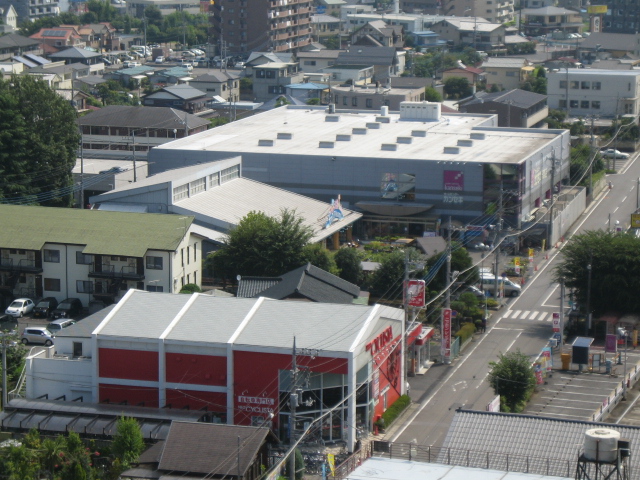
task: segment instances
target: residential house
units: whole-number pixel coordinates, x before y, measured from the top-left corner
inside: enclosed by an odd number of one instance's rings
[[[15,56],[19,56],[27,53],[42,54],[41,42],[38,40],[26,37],[14,33],[10,33],[5,35],[0,36],[0,61],[3,61]]]
[[[340,15],[343,8],[349,4],[344,0],[318,0],[315,2],[316,6],[316,13],[322,13],[336,17],[340,18]]]
[[[47,74],[47,73],[59,75],[62,83],[58,86],[58,89],[62,89],[71,90],[73,86],[72,82],[81,78],[90,76],[90,66],[80,63],[58,65],[62,62],[57,62],[31,68],[27,71],[27,74],[34,75]]]
[[[95,75],[104,73],[105,69],[105,65],[102,60],[102,55],[83,48],[71,47],[49,55],[49,58],[55,61],[63,61],[67,64],[77,63],[81,63],[89,66],[91,74]]]
[[[316,14],[311,16],[311,21],[312,37],[317,40],[329,38],[340,34],[341,24],[340,19],[331,15],[321,14]]]
[[[373,77],[374,81],[385,82],[389,77],[401,75],[405,69],[405,51],[399,52],[393,47],[381,47],[353,46],[348,50],[340,53],[336,60],[335,65],[373,66]]]
[[[356,30],[351,35],[351,45],[359,45],[377,47],[392,47],[401,50],[404,46],[404,28],[400,25],[390,25],[381,20],[377,20],[368,22]]]
[[[130,288],[177,293],[185,283],[201,284],[202,271],[201,238],[192,232],[193,216],[152,215],[123,212],[106,212],[78,209],[6,205],[0,205],[0,216],[13,219],[0,230],[0,289],[12,295],[38,298],[52,296],[60,301],[69,297],[79,298],[85,307],[94,301],[114,303]]]
[[[333,101],[338,109],[347,109],[380,111],[382,106],[386,106],[392,111],[400,111],[400,103],[405,101],[418,102],[424,101],[425,97],[425,92],[424,87],[413,87],[397,88],[369,85],[364,87],[346,86],[332,86],[331,91]]]
[[[22,62],[8,60],[6,61],[0,61],[0,72],[4,75],[8,76],[21,74],[25,70],[25,66]]]
[[[252,66],[253,74],[253,93],[256,101],[261,102],[265,102],[280,94],[285,94],[287,84],[302,83],[304,76],[303,72],[298,71],[298,62],[269,62],[258,65]]]
[[[142,101],[143,105],[153,107],[169,107],[187,112],[193,114],[201,112],[207,108],[207,104],[209,100],[205,93],[189,85],[183,84],[165,87],[144,97]]]
[[[114,48],[113,41],[117,30],[108,22],[103,22],[96,24],[89,24],[79,27],[78,31],[83,40],[85,41],[86,45],[95,49],[99,52],[106,50],[111,50]]]
[[[300,70],[306,74],[309,73],[316,73],[322,71],[324,68],[332,66],[341,52],[341,50],[335,50],[323,49],[325,50],[309,51],[304,51],[298,52],[296,56],[299,63]]]
[[[470,85],[476,85],[485,79],[485,73],[482,69],[466,66],[461,64],[457,67],[452,68],[442,71],[442,81],[444,82],[450,78],[466,78]]]
[[[134,152],[136,157],[146,159],[147,152],[153,147],[206,130],[210,121],[172,108],[162,107],[140,107],[111,105],[92,112],[79,118],[78,123],[82,137],[82,143],[85,156],[90,157],[96,155],[102,158],[133,158]]]
[[[579,12],[553,6],[548,6],[539,8],[527,9],[522,9],[523,25],[525,35],[534,37],[549,34],[550,36],[553,32],[560,31],[566,34],[573,33],[582,33],[583,27],[582,17]]]
[[[256,426],[240,426],[194,422],[176,421],[172,422],[167,438],[142,453],[135,467],[123,472],[121,478],[129,480],[147,480],[160,478],[169,475],[188,480],[204,478],[227,478],[231,480],[259,480],[264,477],[265,466],[270,465],[270,454],[269,443],[276,443],[277,439],[270,430],[268,421],[256,422]]]
[[[305,227],[312,231],[311,243],[323,243],[329,247],[338,249],[341,241],[350,241],[351,225],[360,218],[360,214],[348,209],[342,209],[342,218],[330,217],[331,205],[325,201],[316,200],[245,178],[241,174],[240,156],[229,156],[223,160],[173,169],[133,183],[122,182],[109,192],[89,198],[94,207],[103,210],[134,210],[139,212],[168,213],[182,215],[193,215],[198,220],[197,232],[207,238],[203,243],[203,250],[205,254],[220,247],[227,233],[238,225],[238,221],[253,211],[261,211],[270,216],[278,216],[283,208],[295,209]]]
[[[415,46],[419,47],[423,50],[436,49],[446,47],[446,40],[441,40],[438,34],[430,30],[425,30],[421,31],[412,32],[408,35],[413,41]]]
[[[155,87],[162,87],[170,85],[177,85],[188,84],[193,78],[188,68],[181,65],[180,65],[169,68],[154,68],[146,74],[151,84]],[[126,68],[121,70],[124,76],[126,74],[128,69]],[[141,67],[133,67],[137,69]]]
[[[311,99],[318,99],[322,103],[328,103],[328,98],[330,87],[326,84],[322,84],[311,82],[307,82],[303,83],[299,83],[286,86],[286,95],[299,100],[305,103]]]
[[[45,53],[54,53],[70,47],[84,48],[86,45],[75,26],[58,26],[60,27],[43,28],[29,37],[41,43],[42,48]]]
[[[144,79],[148,79],[152,85],[156,85],[160,82],[157,82],[155,76],[161,71],[155,67],[146,65],[142,65],[137,67],[123,68],[116,70],[107,71],[102,77],[106,80],[115,80],[127,86],[132,86],[132,82],[139,85]],[[188,72],[184,67],[179,70],[183,74],[188,76]],[[161,76],[159,80],[166,80],[166,76]],[[186,77],[183,83],[187,83]]]
[[[502,127],[525,128],[543,128],[548,115],[547,96],[518,89],[493,93],[481,91],[470,98],[459,102],[459,111],[465,113],[498,114],[498,126]]]
[[[616,58],[622,58],[626,57],[635,58],[640,57],[640,44],[639,40],[640,36],[636,34],[610,33],[595,32],[581,42],[578,48],[578,57],[584,64],[591,64],[599,59]]]
[[[250,54],[245,63],[245,75],[250,77],[253,76],[253,67],[269,63],[293,63],[297,60],[293,53],[285,52],[261,52],[257,51]]]
[[[189,81],[189,85],[205,93],[208,98],[219,97],[227,101],[239,101],[240,89],[240,82],[239,77],[235,73],[223,71],[210,70],[208,73],[196,77]]]
[[[0,6],[0,34],[10,33],[16,30],[18,25],[18,14],[12,3],[5,7]]]
[[[279,300],[307,301],[314,302],[340,304],[351,304],[356,302],[360,295],[360,287],[308,263],[307,264],[277,277],[266,277],[244,276],[239,279],[237,293],[237,297],[244,298],[253,298],[264,297]]]
[[[390,26],[397,26],[402,27],[405,34],[417,31],[423,30],[431,24],[434,17],[426,17],[422,15],[398,13],[361,13],[359,14],[349,14],[343,24],[343,29],[350,34],[369,22],[374,22],[381,21]],[[440,16],[438,20],[443,19]]]
[[[68,80],[64,80],[61,75],[54,73],[49,73],[45,72],[41,73],[27,73],[39,79],[47,84],[50,88],[54,90],[71,88],[72,83],[70,79]]]
[[[523,58],[511,57],[489,57],[482,64],[488,88],[494,86],[500,89],[511,90],[520,88],[521,84],[532,74],[535,68],[529,61]]]
[[[340,18],[342,23],[346,26],[347,24],[348,17],[352,15],[367,14],[373,14],[375,9],[374,5],[362,4],[345,4],[340,7]]]
[[[457,47],[464,46],[471,46],[478,50],[489,52],[505,52],[505,41],[506,31],[504,25],[497,23],[492,23],[488,22],[484,19],[478,18],[469,19],[465,18],[447,18],[434,24],[429,28],[449,45]]]
[[[570,115],[583,117],[589,115],[597,115],[601,117],[613,117],[617,115],[638,115],[640,111],[640,71],[633,70],[629,71],[589,69],[570,69],[563,71],[549,73],[547,91],[549,108],[567,111]]]
[[[365,85],[369,84],[373,81],[374,75],[374,67],[365,65],[341,64],[337,63],[329,67],[323,69],[322,72],[331,75],[331,81],[340,84]]]
[[[433,236],[429,237],[416,237],[410,245],[415,248],[419,250],[428,258],[429,258],[442,253],[447,250],[447,245],[446,241],[443,237],[439,236]]]

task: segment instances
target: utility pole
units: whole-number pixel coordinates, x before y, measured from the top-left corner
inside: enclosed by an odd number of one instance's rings
[[[83,141],[81,137],[80,144],[80,153],[81,169],[80,192],[80,209],[84,209],[85,208],[84,197],[84,172],[83,149]]]
[[[290,395],[290,419],[289,423],[290,437],[290,444],[291,450],[289,460],[289,480],[295,480],[296,467],[295,466],[295,443],[296,439],[295,432],[296,412],[296,408],[298,404],[297,378],[296,340],[294,336],[293,344],[292,359],[292,389]]]
[[[451,302],[451,296],[450,292],[451,288],[451,239],[452,235],[451,233],[452,227],[451,220],[451,216],[449,216],[448,231],[447,247],[446,266],[446,285],[447,287],[445,295],[445,308],[449,309]]]
[[[560,304],[559,321],[560,335],[559,346],[562,347],[563,345],[564,320],[564,309],[565,287],[564,279],[562,276],[560,279]]]
[[[592,267],[592,256],[590,262],[587,266],[587,276],[588,274],[587,283],[587,295],[586,304],[587,326],[587,330],[588,328],[587,335],[591,330],[591,314],[590,303],[591,289]]]
[[[2,345],[2,409],[5,410],[8,402],[7,381],[7,371],[6,338],[6,333],[1,333]]]
[[[553,223],[554,219],[553,215],[554,211],[554,207],[555,175],[556,162],[555,159],[555,150],[552,154],[551,163],[552,161],[551,170],[550,202],[549,217],[549,225],[548,232],[547,249],[551,246],[553,238]]]
[[[498,223],[497,227],[498,231],[496,235],[496,243],[500,241],[500,239],[502,228],[503,202],[503,197],[504,193],[503,188],[503,184],[501,181],[500,188],[499,200],[498,215]],[[495,256],[495,271],[494,278],[495,282],[494,289],[494,297],[497,301],[499,290],[499,283],[498,279],[499,273],[499,266],[500,246],[498,245],[496,249]]]
[[[133,174],[134,178],[133,180],[134,184],[137,180],[136,165],[136,151],[135,134],[135,130],[132,131],[133,147]]]
[[[636,212],[639,208],[640,210],[640,177],[638,177],[637,182],[636,189],[637,193],[636,198]]]
[[[589,157],[590,161],[589,166],[589,195],[592,199],[593,197],[592,169],[593,161],[595,158],[594,146],[595,142],[594,135],[594,120],[595,120],[594,116],[591,116],[590,139],[590,155]]]

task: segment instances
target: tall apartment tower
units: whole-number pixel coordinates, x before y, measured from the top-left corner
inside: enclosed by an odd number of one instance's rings
[[[607,5],[608,9],[607,13],[603,17],[603,31],[609,33],[628,33],[632,34],[640,32],[640,0],[597,0],[591,4]]]
[[[409,13],[423,13],[429,15],[447,15],[463,17],[479,17],[484,18],[493,23],[505,23],[514,19],[514,0],[400,0],[400,10]]]
[[[311,0],[213,0],[214,4],[209,8],[212,27],[211,31],[212,41],[226,48],[226,54],[241,54],[256,51],[294,52],[311,42]]]

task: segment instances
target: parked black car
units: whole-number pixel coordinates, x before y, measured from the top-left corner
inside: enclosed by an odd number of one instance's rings
[[[53,310],[52,317],[56,319],[61,318],[72,318],[76,316],[81,312],[83,307],[81,301],[77,298],[67,298],[61,302],[55,310]]]
[[[40,317],[49,318],[52,314],[53,310],[58,306],[58,301],[53,297],[45,297],[40,300],[36,305],[33,311],[33,317]]]

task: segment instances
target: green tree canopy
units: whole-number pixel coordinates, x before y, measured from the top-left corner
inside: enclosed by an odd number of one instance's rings
[[[145,446],[143,435],[137,420],[133,418],[122,417],[118,420],[116,433],[113,439],[112,450],[113,454],[117,456],[125,466],[137,461]]]
[[[442,102],[442,95],[433,87],[425,87],[425,100],[426,100],[430,102]]]
[[[303,256],[305,261],[310,263],[315,266],[333,274],[338,275],[339,271],[333,256],[331,252],[321,245],[322,244],[308,244],[303,247]]]
[[[179,293],[184,294],[200,293],[202,290],[197,284],[189,283],[183,286],[179,292]]]
[[[529,397],[535,386],[535,376],[528,356],[519,351],[509,352],[505,354],[500,354],[497,362],[490,362],[490,371],[488,376],[488,380],[496,395],[500,395],[502,404],[501,407],[502,411],[514,412],[520,411],[523,404]]]
[[[372,295],[390,302],[397,303],[402,303],[403,295],[402,287],[404,278],[406,253],[401,250],[397,250],[390,253],[381,259],[381,266],[371,275],[370,284],[370,290]],[[419,251],[413,248],[408,248],[408,258],[410,262],[416,262],[422,259]],[[421,278],[425,273],[421,270],[412,272],[412,277]]]
[[[350,248],[342,248],[335,253],[334,258],[336,265],[340,272],[339,276],[343,279],[354,284],[359,285],[362,280],[362,272],[361,261],[356,249]]]
[[[75,111],[70,103],[57,94],[44,82],[30,75],[12,77],[6,80],[0,79],[0,198],[13,199],[19,203],[31,203],[50,206],[69,206],[72,201],[72,181],[71,170],[75,165],[80,136],[77,129]]]
[[[466,78],[462,77],[450,77],[445,80],[444,85],[444,91],[449,97],[458,98],[464,98],[470,96],[472,92],[471,86],[469,82]]]
[[[296,214],[295,210],[283,209],[279,216],[271,217],[262,212],[251,212],[241,219],[237,226],[226,235],[223,248],[207,257],[207,264],[213,268],[214,273],[217,278],[233,278],[237,275],[270,276],[280,275],[296,268],[306,263],[304,255],[304,247],[312,237],[312,229],[304,225],[301,217]]]
[[[588,290],[588,265],[591,265],[591,281],[590,310],[598,314],[613,309],[620,312],[640,312],[640,277],[636,274],[640,266],[640,239],[633,235],[597,230],[574,236],[565,246],[562,251],[562,260],[553,273],[556,281],[563,277],[567,287],[575,290],[579,304],[585,306]]]

